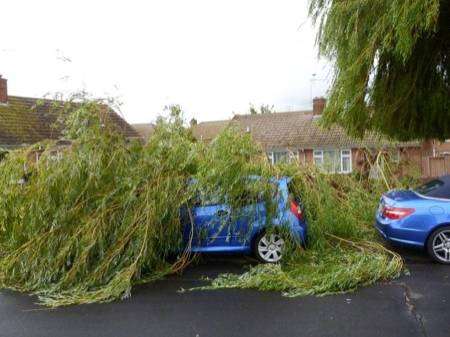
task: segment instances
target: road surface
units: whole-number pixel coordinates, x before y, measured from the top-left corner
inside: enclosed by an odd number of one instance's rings
[[[212,336],[222,337],[243,336],[273,337],[284,336],[311,336],[404,337],[450,337],[450,268],[430,262],[426,256],[406,251],[406,259],[411,275],[387,284],[380,284],[349,294],[321,297],[284,298],[279,293],[248,290],[234,290],[200,291],[180,293],[179,289],[199,285],[201,276],[213,276],[223,271],[242,271],[244,258],[214,258],[204,264],[192,268],[183,275],[147,285],[135,287],[130,299],[112,303],[77,306],[48,310],[34,304],[36,298],[8,291],[0,292],[0,337],[61,337],[100,336],[127,337],[152,336],[174,337],[183,336],[201,337]]]

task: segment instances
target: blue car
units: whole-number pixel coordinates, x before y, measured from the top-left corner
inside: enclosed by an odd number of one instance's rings
[[[406,246],[417,247],[425,249],[432,258],[439,263],[450,264],[450,175],[433,180],[415,189],[405,190],[394,190],[382,195],[376,215],[376,221],[375,226],[384,238],[394,244]]]
[[[267,263],[278,263],[282,258],[285,241],[277,227],[284,227],[295,241],[301,244],[305,244],[307,226],[304,217],[300,199],[289,192],[290,178],[275,179],[271,181],[275,189],[274,197],[276,212],[271,221],[266,221],[267,210],[264,200],[256,200],[233,212],[228,204],[222,204],[215,201],[213,196],[202,197],[189,213],[186,209],[181,211],[181,219],[184,226],[184,237],[185,245],[190,245],[190,251],[198,253],[234,253],[253,254],[261,261]],[[268,223],[273,230],[267,230]]]

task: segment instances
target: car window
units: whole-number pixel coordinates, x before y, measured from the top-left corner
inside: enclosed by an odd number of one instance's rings
[[[438,179],[434,179],[420,186],[415,189],[414,190],[418,193],[425,196],[440,198],[450,198],[450,186],[447,186],[442,180]]]
[[[241,194],[239,198],[244,205],[259,203],[272,199],[276,199],[278,191],[278,181],[273,182],[269,182],[267,186],[267,182],[257,181],[259,182],[248,183],[243,186]]]
[[[439,179],[435,179],[420,186],[415,189],[415,191],[423,195],[427,195],[431,192],[439,188],[445,184],[440,180]]]
[[[192,205],[197,206],[208,206],[220,204],[220,198],[218,195],[210,194],[207,193],[202,191],[199,191],[195,196],[192,201]]]
[[[244,206],[262,202],[266,200],[265,192],[255,184],[244,184],[241,188],[237,194],[233,197],[235,206]],[[203,191],[197,191],[194,198],[191,201],[192,205],[197,206],[208,206],[222,204],[231,202],[230,196],[226,196],[224,201],[224,197],[217,194],[213,194],[207,193]],[[271,183],[269,193],[274,197],[276,196],[277,188],[276,184]]]
[[[246,184],[248,185],[243,185],[241,190],[239,194],[237,195],[236,196],[236,201],[240,204],[245,205],[262,202],[264,199],[264,193],[254,184]]]
[[[288,182],[287,187],[288,185],[289,201],[294,201],[298,203],[299,204],[301,204],[300,194],[297,190],[297,188],[293,181],[292,180]]]

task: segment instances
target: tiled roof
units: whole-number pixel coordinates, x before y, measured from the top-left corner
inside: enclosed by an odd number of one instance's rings
[[[420,146],[419,142],[406,142],[401,143],[390,141],[374,134],[368,135],[362,139],[356,139],[348,136],[344,130],[338,126],[334,126],[328,129],[322,128],[319,124],[320,116],[313,116],[312,111],[296,111],[290,112],[250,115],[237,115],[232,119],[245,131],[249,131],[254,139],[261,144],[267,149],[288,148],[300,148],[304,149],[325,148],[351,148],[392,146],[413,147]]]
[[[192,132],[195,138],[206,141],[210,141],[214,138],[224,129],[230,124],[230,120],[221,120],[217,121],[202,122],[192,126]]]
[[[61,126],[57,123],[59,115],[65,111],[62,107],[63,102],[52,100],[12,96],[8,96],[8,104],[0,104],[0,147],[15,147],[32,144],[47,139],[59,139],[61,136]],[[126,121],[110,108],[105,106],[108,111],[108,116],[116,129],[129,138],[136,138],[140,136]]]
[[[139,134],[144,140],[148,140],[148,139],[154,131],[155,125],[151,123],[139,123],[135,124],[132,124],[132,126]]]
[[[226,127],[231,124],[236,126],[244,132],[250,132],[254,140],[260,143],[265,149],[270,150],[290,148],[294,149],[337,148],[361,148],[365,147],[372,148],[384,147],[388,146],[415,147],[421,146],[421,142],[397,142],[388,140],[374,134],[368,135],[362,139],[356,139],[348,136],[344,130],[338,126],[334,126],[328,129],[322,128],[319,124],[320,116],[313,116],[312,111],[296,111],[292,112],[285,112],[265,114],[257,114],[235,115],[232,120],[227,120],[204,122],[198,124],[192,127],[193,134],[198,139],[209,141],[215,137]]]

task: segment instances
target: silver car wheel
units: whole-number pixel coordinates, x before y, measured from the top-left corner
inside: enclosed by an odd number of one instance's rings
[[[450,230],[445,230],[441,232],[440,232],[435,236],[433,240],[432,247],[434,253],[437,259],[443,262],[448,263],[450,262]]]
[[[264,234],[260,239],[257,247],[260,258],[264,261],[270,263],[275,263],[280,261],[282,257],[282,253],[284,246],[284,241],[279,234]]]

